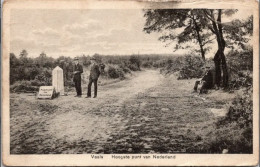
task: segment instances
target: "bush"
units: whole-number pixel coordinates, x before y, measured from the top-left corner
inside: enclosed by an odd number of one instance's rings
[[[131,73],[131,70],[124,64],[122,64],[118,67],[122,69],[124,73]]]
[[[238,71],[242,71],[247,70],[252,71],[253,69],[253,48],[251,47],[247,47],[246,49],[242,51],[232,50],[228,53],[226,57],[227,57],[227,61],[230,72],[235,73]]]
[[[34,92],[39,90],[39,86],[38,85],[42,85],[37,83],[37,84],[35,82],[22,80],[23,81],[19,81],[15,82],[16,83],[10,86],[10,91],[13,92]]]
[[[40,68],[36,69],[35,67],[30,67],[26,69],[24,68],[18,67],[11,70],[19,70],[20,68],[20,73],[17,71],[13,71],[10,75],[11,79],[12,77],[16,77],[13,81],[12,86],[11,84],[10,91],[13,92],[23,92],[38,91],[38,90],[40,86],[44,86],[51,85],[52,76],[51,71],[53,70],[46,68]]]
[[[147,61],[142,63],[142,67],[146,68],[150,68],[153,67],[153,62],[151,61]]]
[[[227,62],[230,75],[230,79],[229,88],[230,90],[242,88],[240,87],[250,87],[252,84],[253,78],[252,80],[253,62],[253,51],[252,47],[248,47],[244,50],[239,52],[240,51],[235,51],[231,50],[227,55]]]
[[[223,150],[226,149],[228,150],[228,153],[252,153],[252,128],[239,128],[239,126],[235,123],[230,123],[216,130],[211,134],[215,136],[216,137],[212,137],[209,141],[210,142],[206,152],[210,153],[211,152],[218,153],[222,153]]]
[[[202,77],[202,76],[204,72],[202,68],[204,66],[204,62],[203,61],[200,57],[192,56],[185,56],[183,64],[183,66],[180,70],[179,74],[178,79],[185,79],[198,78]]]
[[[42,70],[41,68],[41,73],[35,77],[35,80],[37,80],[41,82],[45,83],[45,85],[51,85],[52,77],[52,69],[48,69],[44,68]]]
[[[224,119],[220,121],[218,125],[221,126],[221,124],[225,123],[236,122],[242,128],[252,126],[253,107],[253,102],[252,95],[253,91],[251,86],[250,88],[249,88],[245,90],[244,91],[243,95],[241,96],[236,97],[232,103],[232,104],[229,109],[229,111]]]
[[[140,71],[140,68],[135,64],[129,64],[128,67],[130,70],[135,71]]]
[[[118,78],[122,79],[125,78],[124,74],[123,69],[122,69],[118,67],[109,66],[108,69],[107,73],[110,78],[114,79]]]
[[[158,60],[154,62],[153,63],[153,67],[158,68],[162,68],[166,66],[167,62],[167,60],[165,59],[160,59],[162,60]]]
[[[202,68],[204,65],[204,61],[200,58],[202,57],[194,56],[181,56],[177,57],[173,57],[166,59],[160,60],[154,63],[154,67],[158,67],[156,68],[162,67],[162,69],[160,71],[161,73],[166,74],[172,74],[176,72],[178,72],[178,79],[185,79],[198,78],[202,77],[202,76],[204,72]]]
[[[216,130],[210,135],[218,137],[213,138],[213,136],[209,142],[209,150],[215,152],[222,152],[223,149],[228,149],[229,153],[252,153],[253,140],[252,133],[253,135],[252,128],[253,115],[253,111],[252,86],[251,88],[246,89],[242,95],[235,98],[226,116],[218,121],[216,125]]]
[[[133,68],[136,69],[140,70],[141,61],[139,57],[137,56],[131,55],[133,56],[130,56],[129,60],[130,64],[136,67],[137,68]],[[129,68],[131,69],[130,66]]]
[[[93,57],[94,58],[95,58],[97,63],[101,63],[102,61],[102,56],[98,54],[94,54]]]
[[[244,87],[248,87],[252,86],[253,79],[252,76],[252,72],[248,71],[240,71],[235,74],[233,74],[232,78],[229,84],[229,90],[240,89],[238,88]]]

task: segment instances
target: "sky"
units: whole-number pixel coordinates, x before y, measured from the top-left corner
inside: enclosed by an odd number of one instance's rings
[[[13,9],[11,13],[11,28],[10,32],[11,40],[11,52],[18,56],[22,49],[26,49],[29,57],[37,57],[43,51],[49,56],[55,57],[64,56],[68,56],[73,57],[83,55],[92,55],[96,53],[105,55],[144,54],[172,54],[174,44],[169,47],[165,47],[165,44],[158,40],[160,33],[156,33],[146,34],[143,30],[145,22],[144,14],[142,10],[138,9],[120,10],[122,9],[91,9],[87,10],[71,9],[62,9],[58,10],[54,9],[36,9],[29,9],[25,10],[19,9]],[[189,52],[186,50],[179,50],[174,54],[183,54]],[[242,16],[244,17],[249,16],[244,14]]]

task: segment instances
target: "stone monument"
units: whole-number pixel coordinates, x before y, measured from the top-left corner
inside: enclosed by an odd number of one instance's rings
[[[56,93],[59,93],[60,95],[64,95],[64,85],[63,70],[58,66],[54,68],[52,72],[52,85],[55,89]]]

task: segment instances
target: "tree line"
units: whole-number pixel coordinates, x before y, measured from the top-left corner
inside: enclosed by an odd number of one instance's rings
[[[14,53],[10,53],[10,83],[11,85],[18,81],[30,81],[41,82],[35,85],[46,85],[51,84],[51,74],[53,69],[57,66],[59,66],[63,69],[65,81],[65,85],[72,85],[71,79],[73,74],[73,58],[69,57],[63,56],[56,58],[49,56],[44,52],[40,53],[39,56],[35,57],[30,56],[26,49],[24,49],[16,56]],[[167,57],[171,57],[172,55],[124,55],[119,55],[115,56],[111,55],[105,55],[95,54],[90,56],[82,54],[81,56],[78,56],[80,61],[84,68],[88,68],[90,64],[90,59],[92,56],[96,58],[98,64],[103,64],[106,66],[103,75],[105,75],[109,78],[124,78],[124,74],[129,73],[132,71],[137,71],[141,70],[141,67],[161,67],[164,65],[157,61]],[[19,85],[19,83],[16,84]]]

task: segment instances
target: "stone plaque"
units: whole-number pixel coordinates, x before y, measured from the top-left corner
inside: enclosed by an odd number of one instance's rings
[[[56,93],[59,93],[60,95],[64,95],[64,81],[63,70],[58,66],[54,68],[52,72],[52,85],[55,89]]]
[[[55,93],[55,88],[52,86],[41,86],[39,90],[39,93],[37,98],[40,99],[52,99],[54,97]]]

